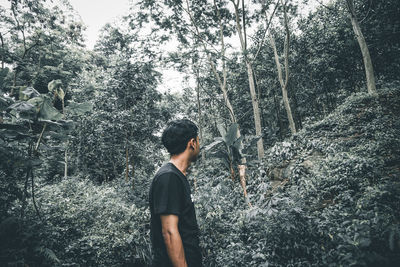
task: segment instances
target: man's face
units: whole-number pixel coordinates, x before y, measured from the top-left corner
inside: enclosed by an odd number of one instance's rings
[[[191,158],[191,162],[196,162],[196,161],[198,158],[198,156],[200,152],[200,145],[199,138],[198,136],[195,138],[194,147],[193,153]]]

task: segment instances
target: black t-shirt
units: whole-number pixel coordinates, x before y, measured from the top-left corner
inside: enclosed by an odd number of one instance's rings
[[[171,163],[167,163],[161,167],[155,176],[151,184],[149,198],[151,217],[151,240],[154,254],[153,265],[157,267],[172,266],[168,256],[162,233],[161,222],[160,215],[173,214],[179,216],[178,228],[183,244],[186,260],[189,267],[193,267],[202,266],[202,262],[201,253],[199,245],[199,229],[197,223],[194,206],[191,197],[191,192],[190,187],[185,175]]]

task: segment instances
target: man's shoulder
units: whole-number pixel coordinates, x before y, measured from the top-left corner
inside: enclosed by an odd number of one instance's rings
[[[161,166],[157,172],[156,171],[155,177],[169,175],[175,175],[177,174],[173,168],[172,167],[170,163],[165,163],[165,164]]]
[[[166,163],[158,170],[154,177],[153,182],[155,182],[163,180],[171,180],[169,179],[176,180],[181,180],[181,179],[178,172],[173,168],[170,163]]]

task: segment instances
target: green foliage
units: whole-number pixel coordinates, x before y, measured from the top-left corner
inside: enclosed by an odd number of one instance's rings
[[[121,175],[127,167],[133,171],[129,172],[129,177],[135,177],[134,173],[140,169],[150,171],[154,169],[154,163],[148,159],[153,157],[155,162],[159,160],[158,156],[153,156],[153,151],[160,148],[160,144],[155,136],[163,120],[168,120],[170,113],[159,106],[162,97],[155,89],[157,82],[157,75],[151,63],[131,63],[122,58],[116,67],[109,70],[106,81],[100,81],[106,85],[95,90],[96,96],[95,100],[91,95],[76,96],[76,100],[69,102],[66,110],[71,118],[76,118],[79,122],[72,135],[71,141],[72,155],[76,167],[90,176],[91,179],[100,182],[113,180]],[[83,83],[89,82],[82,78]],[[87,100],[82,103],[76,103],[83,100]],[[86,116],[81,116],[86,112]],[[128,150],[128,159],[126,155]]]
[[[396,118],[400,112],[399,89],[385,89],[375,98],[364,94],[356,94],[347,99],[337,110],[325,119],[315,124],[311,124],[290,139],[267,150],[265,160],[257,168],[251,167],[247,170],[248,194],[253,207],[247,210],[243,201],[237,202],[240,198],[239,185],[232,184],[226,172],[221,171],[215,163],[207,162],[203,165],[197,167],[193,174],[196,178],[197,190],[195,195],[202,231],[203,252],[206,266],[270,266],[353,266],[395,266],[400,259],[399,218],[400,193],[399,174],[400,126]]]
[[[219,75],[223,59],[218,56],[219,31],[215,9],[209,2],[192,1],[190,7],[200,33],[192,36],[191,22],[180,1],[142,1],[142,8],[138,13],[132,12],[116,24],[105,26],[93,52],[82,48],[82,27],[65,0],[60,8],[45,1],[10,1],[10,10],[0,7],[1,40],[0,55],[0,264],[14,266],[139,266],[149,264],[151,257],[147,195],[153,174],[164,158],[158,136],[166,121],[182,114],[202,123],[203,143],[210,142],[205,148],[210,154],[191,169],[190,177],[201,235],[201,244],[205,266],[395,266],[400,260],[400,161],[399,86],[395,82],[399,77],[398,1],[356,1],[357,17],[363,18],[361,26],[371,53],[379,88],[379,94],[376,98],[363,93],[364,75],[361,55],[342,1],[332,1],[304,18],[297,17],[294,5],[292,11],[289,96],[300,131],[288,139],[287,121],[275,72],[272,50],[264,44],[253,64],[264,129],[265,144],[270,147],[262,161],[253,161],[257,137],[253,136],[251,104],[243,58],[230,51],[230,44],[226,44],[227,89],[239,123],[221,128],[229,118],[218,84],[197,38],[204,38]],[[190,85],[181,97],[155,90],[162,78],[157,71],[163,57],[161,46],[173,33],[180,42],[177,51],[173,51],[167,61],[183,71],[193,68],[198,88],[200,107],[194,100]],[[251,208],[245,202],[239,182],[230,179],[232,168],[244,155],[247,159],[246,181]],[[219,1],[218,5],[223,25],[223,36],[232,36],[235,27],[228,1]],[[247,9],[248,29],[265,20],[262,14],[271,0],[257,5],[263,9]],[[259,26],[249,40],[245,56],[254,55],[263,37],[264,26]],[[157,25],[147,36],[142,35],[145,24]],[[276,37],[277,49],[282,51],[283,39]],[[239,124],[243,137],[235,137]]]
[[[147,208],[138,206],[129,201],[129,183],[117,183],[98,186],[87,180],[75,177],[71,177],[59,183],[42,187],[38,193],[38,200],[41,204],[41,209],[47,222],[44,226],[46,240],[43,240],[43,246],[50,248],[55,251],[58,259],[64,264],[87,266],[116,266],[134,265],[142,262],[149,263],[151,252],[149,236],[149,212]]]
[[[234,165],[241,164],[241,159],[248,155],[244,154],[261,138],[256,136],[249,136],[245,138],[243,136],[237,137],[238,127],[240,126],[236,123],[232,123],[226,130],[222,125],[218,125],[218,129],[221,136],[214,138],[214,141],[203,148],[205,152],[209,152],[210,157],[220,158],[227,168],[227,170],[232,171]]]
[[[240,154],[241,150],[242,142],[243,137],[237,138],[238,124],[232,123],[226,130],[222,125],[218,125],[218,129],[220,132],[221,137],[215,138],[215,141],[203,148],[207,152],[213,150],[220,144],[224,144],[224,148],[218,150],[211,154],[211,156],[217,157],[221,158],[229,170],[233,169],[233,164],[238,164],[243,155]]]

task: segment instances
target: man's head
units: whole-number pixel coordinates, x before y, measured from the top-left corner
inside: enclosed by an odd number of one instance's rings
[[[187,149],[189,149],[191,153],[190,154],[191,156],[190,161],[195,161],[199,152],[199,148],[198,129],[196,125],[191,121],[186,119],[176,120],[169,122],[167,126],[162,135],[162,142],[163,144],[171,155],[171,156],[178,155],[182,153]]]

